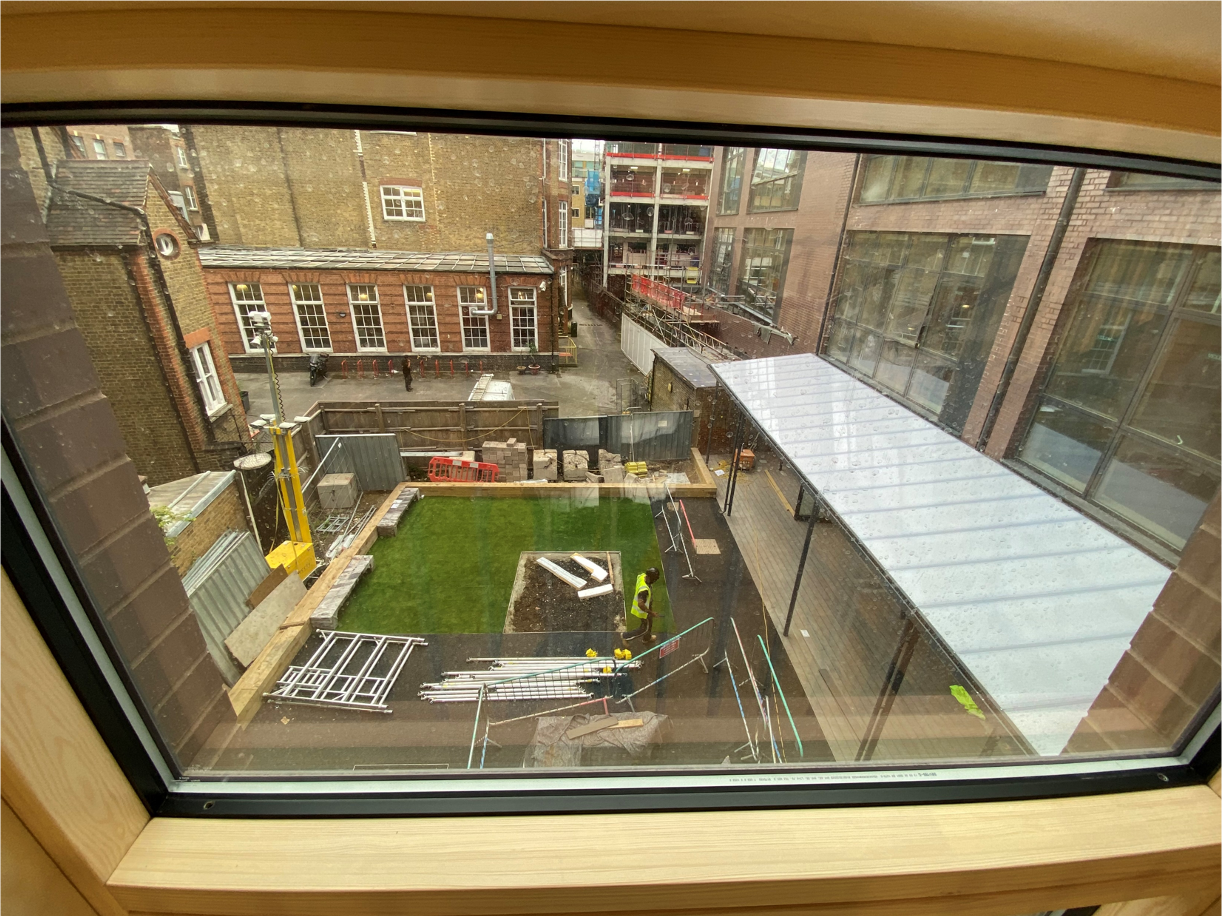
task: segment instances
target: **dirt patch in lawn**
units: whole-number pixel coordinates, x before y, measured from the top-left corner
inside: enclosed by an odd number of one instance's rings
[[[613,585],[612,593],[584,599],[578,597],[576,589],[536,563],[537,558],[545,557],[574,575],[586,580],[586,589],[600,584],[567,553],[549,552],[525,552],[521,554],[503,632],[623,632],[625,604],[619,552],[602,552],[582,554],[604,568],[610,567],[610,576],[605,582]]]

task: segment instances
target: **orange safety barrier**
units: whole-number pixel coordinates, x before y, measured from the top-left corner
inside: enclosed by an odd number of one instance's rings
[[[496,482],[499,470],[498,465],[494,464],[443,457],[433,457],[430,461],[428,471],[428,479],[433,482],[468,482],[489,483]]]

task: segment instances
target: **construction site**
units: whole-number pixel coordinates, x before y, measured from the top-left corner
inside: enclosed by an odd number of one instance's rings
[[[617,380],[613,407],[599,416],[562,416],[558,400],[514,397],[512,380],[456,378],[448,386],[474,384],[465,400],[333,400],[342,382],[293,418],[287,417],[272,360],[265,377],[273,410],[253,422],[269,452],[241,458],[235,479],[250,514],[249,532],[220,540],[185,577],[191,596],[209,572],[246,565],[242,608],[203,630],[227,680],[235,721],[218,730],[191,766],[197,774],[303,771],[361,775],[551,767],[871,766],[918,761],[963,765],[984,758],[1019,760],[1070,753],[1083,716],[1168,575],[1157,563],[948,434],[812,354],[746,361],[714,334],[735,304],[633,274],[617,304],[623,356],[650,369],[645,381]],[[1069,654],[1026,648],[1069,625]],[[1091,606],[1088,617],[1052,618],[1066,605]],[[217,617],[204,599],[191,598],[202,621]],[[1111,583],[1123,566],[1127,585],[1119,595]]]

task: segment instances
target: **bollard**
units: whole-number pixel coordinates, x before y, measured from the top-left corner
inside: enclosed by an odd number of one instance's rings
[[[346,379],[348,378],[348,361],[345,359],[341,361],[341,378]]]
[[[378,363],[376,358],[372,360],[372,378],[376,379],[379,378],[378,371]]]
[[[450,370],[452,380],[455,376],[454,369],[454,363],[452,358],[449,362],[450,362]]]
[[[356,376],[359,380],[364,378],[364,368],[362,360],[358,359],[356,362]]]
[[[434,360],[435,378],[440,378],[439,363],[439,359],[435,358]]]

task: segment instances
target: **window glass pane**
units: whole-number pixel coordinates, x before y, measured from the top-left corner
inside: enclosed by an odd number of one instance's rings
[[[1218,459],[1222,429],[1219,425],[1218,403],[1222,394],[1220,383],[1220,337],[1218,326],[1190,320],[1182,320],[1175,323],[1131,421],[1132,425],[1178,446]]]
[[[861,202],[868,202],[884,200],[888,197],[894,168],[897,157],[889,156],[867,156],[864,175],[861,183],[860,198]]]
[[[1141,190],[1189,190],[1218,192],[1219,185],[1214,182],[1200,181],[1145,173],[1116,171],[1111,173],[1107,187]]]
[[[1176,547],[1182,548],[1198,523],[1206,506],[1218,489],[1219,477],[1217,467],[1188,463],[1168,450],[1125,436],[1103,474],[1097,493],[1098,502]]]
[[[1163,246],[1121,242],[1104,244],[1075,306],[1071,324],[1059,348],[1055,368],[1047,387],[1048,392],[1111,418],[1118,418],[1125,410],[1162,337],[1167,320],[1166,307],[1189,266],[1191,251],[1183,248],[1168,250]]]
[[[1218,686],[1213,664],[1172,664],[1142,639],[1152,607],[1199,651],[1218,645],[1222,609],[1195,594],[1171,615],[1176,586],[1205,580],[1191,545],[1219,485],[1219,260],[1199,191],[1118,194],[1091,170],[1042,297],[1034,289],[1072,168],[816,149],[725,147],[484,134],[477,118],[469,135],[210,124],[67,127],[38,135],[63,188],[46,186],[34,134],[7,128],[5,222],[44,232],[3,265],[37,309],[6,300],[4,415],[95,605],[91,614],[185,778],[245,781],[401,779],[527,780],[625,772],[707,781],[749,770],[814,781],[891,763],[936,780],[943,764],[1050,763],[1175,753]],[[168,261],[155,241],[184,233],[157,182],[210,224]],[[100,188],[141,205],[149,222],[67,192]],[[93,159],[93,136],[125,138],[126,159]],[[1016,352],[1013,333],[1034,303],[1032,332]],[[37,348],[70,335],[68,363]],[[1166,686],[1167,708],[1146,708],[1152,682]],[[260,348],[269,323],[278,350],[270,368]],[[1000,384],[1011,353],[1018,361],[1008,393]],[[807,522],[813,503],[813,486],[827,519]],[[128,283],[153,263],[164,276]],[[1016,199],[1053,186],[1056,199]],[[733,455],[741,404],[743,453]]]
[[[307,349],[327,350],[331,347],[329,331],[320,286],[316,284],[290,284],[290,292],[295,308],[303,346]]]
[[[1020,458],[1078,492],[1084,491],[1113,432],[1113,428],[1091,419],[1085,415],[1050,400],[1044,400],[1039,407],[1027,438],[1020,451]]]
[[[1217,315],[1220,310],[1220,289],[1222,289],[1222,270],[1220,270],[1220,255],[1216,249],[1207,253],[1200,261],[1196,275],[1184,301],[1185,308]]]
[[[974,164],[971,160],[933,159],[925,193],[926,197],[940,197],[961,195],[966,189],[968,178]]]

